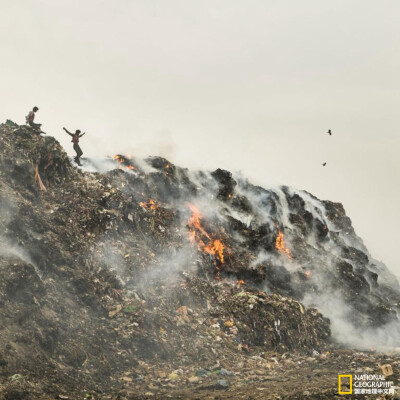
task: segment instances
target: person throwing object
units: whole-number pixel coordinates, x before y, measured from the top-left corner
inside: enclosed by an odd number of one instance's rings
[[[74,159],[74,160],[79,166],[83,165],[80,163],[80,157],[81,157],[83,153],[79,145],[79,140],[85,133],[85,132],[81,134],[81,132],[80,130],[76,130],[75,134],[74,134],[70,132],[64,127],[64,131],[69,134],[72,138],[71,142],[73,143],[73,147],[76,152],[76,156]]]

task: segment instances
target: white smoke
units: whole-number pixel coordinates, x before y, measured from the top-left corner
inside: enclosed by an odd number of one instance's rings
[[[38,277],[42,280],[43,274],[39,267],[37,265],[32,259],[28,251],[21,246],[16,243],[11,241],[3,236],[0,236],[0,256],[6,258],[11,258],[9,259],[15,258],[20,260],[27,264],[32,265]]]
[[[4,232],[3,234],[0,234],[0,256],[6,258],[15,258],[22,261],[27,264],[32,265],[38,277],[42,280],[43,274],[39,267],[37,265],[32,259],[28,251],[25,249],[15,241],[5,236]],[[0,199],[0,225],[5,233],[6,227],[12,222],[17,212],[17,207],[7,198],[4,197]]]
[[[253,269],[262,263],[285,268],[296,283],[297,276],[304,275],[306,268],[310,274],[307,278],[307,284],[317,289],[305,294],[302,300],[306,306],[316,306],[331,322],[333,338],[338,341],[359,348],[382,348],[386,346],[396,347],[400,345],[399,336],[400,324],[395,322],[373,329],[357,329],[352,313],[356,312],[344,300],[342,292],[336,289],[332,281],[337,261],[342,257],[342,246],[350,246],[363,252],[368,256],[370,263],[374,262],[360,238],[348,235],[340,230],[328,216],[324,204],[308,193],[291,188],[273,187],[255,191],[239,173],[233,177],[237,183],[232,196],[245,196],[250,203],[252,211],[248,212],[233,206],[231,202],[218,200],[219,185],[209,172],[187,172],[191,182],[197,189],[197,196],[173,200],[173,206],[179,210],[185,222],[189,220],[191,213],[188,207],[188,202],[196,206],[204,220],[224,224],[227,217],[231,217],[249,227],[256,227],[267,223],[274,232],[275,221],[279,221],[279,228],[284,231],[286,246],[296,252],[294,237],[301,237],[305,244],[309,259],[305,265],[294,258],[289,259],[286,255],[262,250],[249,261],[248,269]],[[181,273],[195,268],[196,249],[188,241],[183,244],[181,249],[158,259],[154,264],[150,263],[138,278],[142,285],[152,280]],[[304,200],[304,209],[336,236],[336,240],[321,241],[313,231],[305,238],[297,226],[291,223],[291,212],[286,195],[292,196],[297,195]],[[108,268],[116,273],[121,280],[126,282],[129,272],[124,268],[123,255],[117,256],[115,254],[108,257]],[[386,267],[377,262],[375,267],[368,265],[369,269],[378,271],[381,281],[390,286],[396,288],[396,284]],[[134,163],[147,173],[155,170],[146,162],[135,158]],[[114,169],[117,165],[112,159],[103,164],[97,163],[98,170]],[[231,237],[239,244],[246,241],[238,232],[230,232]],[[187,237],[187,227],[184,222],[181,229],[181,237]],[[266,281],[264,289],[269,292],[273,290]],[[346,260],[350,265],[352,260]]]

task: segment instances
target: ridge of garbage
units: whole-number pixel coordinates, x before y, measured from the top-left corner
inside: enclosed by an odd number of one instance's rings
[[[324,360],[342,338],[334,321],[345,321],[349,329],[372,330],[397,322],[397,306],[400,292],[398,282],[385,266],[373,259],[354,230],[341,204],[320,200],[308,193],[284,186],[268,189],[251,184],[247,179],[224,170],[194,172],[174,165],[160,156],[143,160],[119,154],[110,159],[116,168],[106,172],[87,172],[72,166],[67,155],[55,138],[36,136],[29,128],[9,122],[0,125],[0,225],[2,229],[0,236],[0,308],[3,319],[0,340],[1,385],[4,393],[28,393],[31,398],[46,398],[46,394],[90,392],[94,399],[123,390],[126,396],[134,396],[131,390],[146,396],[177,389],[176,384],[182,380],[191,385],[211,385],[207,390],[227,389],[231,384],[230,366],[254,364],[254,369],[264,369],[276,380],[276,361],[289,353],[303,362],[309,357]],[[338,318],[324,305],[326,300],[339,297],[345,308]],[[214,371],[226,378],[213,381]]]

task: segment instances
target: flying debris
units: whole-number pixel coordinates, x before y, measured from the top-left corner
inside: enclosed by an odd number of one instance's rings
[[[327,163],[325,161],[322,165],[322,166],[326,166]]]
[[[330,129],[326,132],[330,135],[332,135],[331,129]]]

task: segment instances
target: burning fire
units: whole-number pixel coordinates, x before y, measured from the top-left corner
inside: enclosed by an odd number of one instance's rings
[[[201,225],[201,216],[199,210],[194,205],[190,204],[189,203],[189,207],[192,212],[192,215],[190,219],[188,224],[190,228],[194,229],[190,232],[192,241],[195,241],[196,237],[196,231],[198,231],[208,239],[211,240],[211,238],[204,229]]]
[[[305,273],[305,276],[310,277],[311,276],[311,272],[312,271],[309,270],[305,271],[304,275]]]
[[[203,249],[205,252],[214,256],[217,255],[222,264],[224,263],[224,256],[223,252],[224,250],[224,246],[220,240],[218,239],[217,239],[212,242],[211,242],[205,247]]]
[[[126,157],[119,155],[114,155],[113,158],[115,160],[118,162],[118,168],[121,169],[135,170],[135,168],[133,165],[129,164],[129,159]]]
[[[278,235],[276,238],[275,246],[278,251],[285,253],[288,258],[292,260],[292,256],[290,250],[286,245],[283,232],[278,228]]]
[[[150,199],[147,203],[145,202],[139,202],[139,205],[143,208],[147,208],[153,211],[157,209],[158,208],[154,200]]]
[[[192,212],[192,216],[190,218],[188,223],[189,229],[189,240],[193,243],[197,243],[199,249],[217,258],[222,265],[224,262],[224,251],[225,247],[220,239],[213,239],[204,229],[201,224],[201,220],[202,218],[198,209],[198,208],[191,204],[188,204],[188,206]],[[205,243],[204,240],[208,240],[207,246]]]

